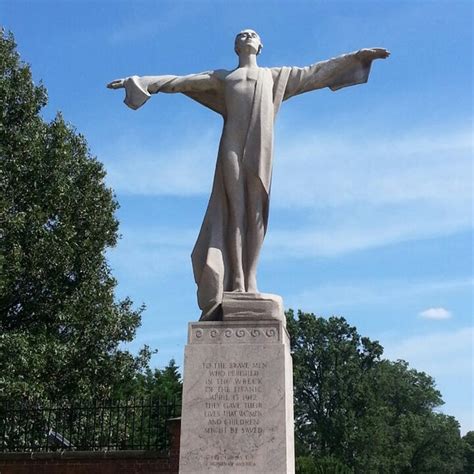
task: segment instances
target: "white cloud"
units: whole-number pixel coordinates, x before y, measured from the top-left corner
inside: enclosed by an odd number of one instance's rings
[[[381,342],[385,349],[384,356],[392,360],[401,359],[409,361],[412,367],[426,372],[434,377],[447,376],[451,377],[464,376],[468,379],[472,378],[473,363],[472,356],[472,350],[474,339],[474,327],[466,327],[449,331],[427,333],[409,337],[396,341]]]
[[[106,163],[108,184],[118,193],[131,195],[182,196],[194,196],[209,193],[211,185],[216,152],[215,150],[216,130],[211,130],[201,135],[192,137],[192,145],[183,137],[184,142],[178,142],[172,148],[164,146],[154,150],[145,147],[134,138],[125,136],[116,141],[111,148],[104,150],[101,155]]]
[[[321,133],[306,130],[297,134],[282,137],[277,147],[277,160],[274,177],[274,201],[277,205],[289,207],[311,207],[342,206],[363,203],[375,206],[409,203],[420,201],[459,203],[471,201],[471,159],[472,139],[471,130],[446,131],[443,135],[433,132],[416,131],[408,136],[397,132],[397,138],[383,136],[367,137],[368,131],[350,130],[350,135]]]
[[[449,235],[472,227],[471,132],[467,131],[446,132],[442,136],[434,132],[418,132],[395,139],[384,137],[366,138],[367,132],[355,137],[352,129],[350,137],[305,132],[282,139],[274,174],[272,205],[286,212],[298,212],[306,214],[302,226],[288,226],[273,219],[271,224],[280,228],[270,228],[267,257],[287,255],[295,257],[329,256],[406,241]]]
[[[333,207],[363,203],[375,206],[420,201],[452,202],[471,201],[471,158],[472,138],[470,130],[447,132],[443,135],[416,131],[411,135],[401,136],[396,139],[378,136],[369,140],[364,133],[346,136],[304,130],[290,136],[284,135],[276,146],[272,203],[282,208]],[[212,176],[218,147],[219,128],[213,125],[204,134],[183,136],[165,149],[146,147],[134,131],[132,135],[123,137],[115,142],[105,154],[108,172],[115,190],[120,193],[156,195],[191,195],[208,193],[208,187],[196,184],[202,176]],[[171,182],[165,182],[165,178],[171,178]]]
[[[293,226],[292,230],[283,230],[270,228],[265,249],[265,258],[306,257],[333,256],[355,251],[403,242],[445,235],[449,235],[470,227],[471,223],[468,215],[441,209],[412,209],[405,212],[400,211],[391,215],[380,209],[355,209],[351,211],[327,213],[317,222],[317,216],[312,217],[312,222],[299,228]],[[279,222],[274,218],[271,224],[288,225],[285,221]]]
[[[196,231],[149,226],[151,227],[144,229],[121,228],[121,232],[123,236],[117,247],[109,251],[108,258],[114,273],[118,273],[134,279],[152,279],[159,281],[179,272],[186,272],[192,280],[190,253],[197,235]]]
[[[455,233],[472,227],[471,182],[471,136],[469,132],[422,133],[418,131],[410,135],[397,138],[378,137],[367,139],[365,134],[342,137],[304,131],[290,138],[283,136],[277,148],[272,200],[273,211],[292,212],[305,216],[299,226],[286,219],[278,222],[273,214],[264,255],[269,259],[272,255],[298,257],[330,256],[395,243]],[[101,154],[106,159],[109,183],[117,193],[139,195],[203,196],[209,194],[216,160],[219,127],[206,128],[205,134],[183,136],[174,144],[150,149],[142,145],[139,136],[124,136]]]
[[[452,317],[452,313],[444,308],[440,307],[436,307],[438,308],[429,308],[425,310],[420,312],[419,315],[423,318],[433,320],[442,320],[449,319]]]

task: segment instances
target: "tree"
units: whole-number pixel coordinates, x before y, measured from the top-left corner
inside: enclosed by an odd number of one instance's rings
[[[115,283],[105,257],[106,250],[116,244],[118,224],[114,214],[118,206],[111,190],[104,185],[105,168],[90,153],[85,139],[59,115],[50,123],[45,122],[39,113],[47,102],[46,88],[33,83],[29,66],[21,62],[12,35],[1,31],[0,36],[0,339],[0,400],[39,397],[50,399],[68,397],[111,396],[147,366],[151,352],[145,346],[137,357],[120,348],[121,343],[132,340],[140,323],[141,309],[134,309],[131,300],[114,301]]]
[[[122,392],[118,395],[122,398],[139,397],[155,399],[162,399],[172,403],[179,404],[182,396],[182,380],[179,372],[179,368],[176,364],[174,359],[171,359],[166,367],[162,369],[158,368],[152,369],[148,366],[145,371],[138,372],[132,382],[122,387]]]
[[[330,472],[329,465],[335,470],[351,469],[356,473],[457,473],[462,469],[462,448],[457,421],[452,417],[434,412],[435,408],[444,402],[430,375],[410,369],[405,361],[394,362],[382,359],[383,349],[379,343],[359,335],[355,327],[350,326],[345,319],[332,317],[327,320],[300,311],[296,317],[290,310],[287,315],[294,365],[295,421],[297,454],[305,458],[305,466],[313,460],[315,472]]]
[[[463,473],[468,474],[472,474],[474,471],[474,431],[468,431],[462,439],[464,444],[464,469]]]
[[[155,398],[161,396],[168,399],[177,401],[181,400],[182,392],[182,382],[180,373],[174,359],[171,359],[168,365],[162,370],[158,369],[152,370],[148,369],[143,377],[143,384],[145,391]]]

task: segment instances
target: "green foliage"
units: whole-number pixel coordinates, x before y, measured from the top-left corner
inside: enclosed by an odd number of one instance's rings
[[[474,431],[470,431],[461,439],[463,440],[464,458],[464,467],[463,474],[470,474],[474,473]]]
[[[311,456],[300,456],[296,458],[296,474],[353,474],[353,470],[342,463],[338,459],[328,456],[316,459]]]
[[[116,394],[120,398],[127,399],[131,397],[145,397],[155,399],[161,399],[180,402],[182,394],[182,380],[179,372],[179,368],[176,364],[174,359],[171,359],[167,366],[161,370],[157,368],[153,370],[148,367],[143,371],[137,372],[135,378],[129,383],[121,387],[121,392]]]
[[[150,356],[150,350],[145,346],[137,357],[120,348],[121,343],[132,340],[139,325],[141,309],[134,309],[130,300],[116,302],[114,298],[115,281],[105,259],[105,251],[116,244],[118,223],[114,215],[117,205],[111,190],[104,185],[105,172],[101,163],[91,156],[85,140],[59,115],[49,124],[40,117],[40,111],[47,101],[45,87],[33,83],[29,66],[21,62],[12,35],[0,32],[0,277],[0,399],[34,398],[57,399],[68,397],[111,396],[124,383],[131,380],[146,367]]]
[[[176,364],[174,359],[171,359],[168,365],[163,370],[156,369],[153,371],[149,369],[146,371],[145,375],[141,377],[143,386],[146,393],[153,397],[157,397],[161,396],[170,399],[180,400],[182,393],[182,383],[181,376],[178,370],[179,368]]]
[[[356,473],[458,473],[462,467],[462,446],[459,434],[459,426],[455,418],[434,412],[434,408],[442,404],[441,395],[429,375],[409,368],[405,361],[392,362],[382,359],[383,349],[378,342],[362,337],[342,318],[331,317],[327,320],[314,315],[299,312],[296,318],[291,310],[286,314],[293,354],[294,370],[295,422],[297,455],[304,456],[306,460],[302,472],[311,472],[311,468],[317,469],[322,459],[336,460]],[[308,459],[314,460],[314,466],[310,467]]]

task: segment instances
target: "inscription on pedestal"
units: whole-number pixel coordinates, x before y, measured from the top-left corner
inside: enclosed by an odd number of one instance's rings
[[[204,408],[203,415],[206,421],[203,431],[207,434],[234,436],[241,434],[263,435],[264,429],[262,422],[262,417],[264,408],[263,387],[263,373],[268,365],[264,362],[241,362],[207,362],[202,364],[206,374],[204,385],[204,391],[207,397],[203,401]],[[252,455],[247,455],[242,459],[235,455],[223,461],[218,461],[209,458],[209,465],[225,462],[225,465],[232,466],[235,462],[236,466],[256,466]]]
[[[185,473],[268,473],[270,464],[277,463],[276,469],[270,469],[272,473],[288,472],[286,467],[288,436],[292,439],[292,425],[287,427],[287,416],[292,407],[292,396],[285,384],[286,378],[291,372],[291,361],[287,344],[283,343],[282,336],[285,331],[280,322],[243,326],[242,323],[235,324],[209,323],[190,324],[189,341],[185,354],[185,379],[182,424],[186,429],[182,430],[180,472]]]

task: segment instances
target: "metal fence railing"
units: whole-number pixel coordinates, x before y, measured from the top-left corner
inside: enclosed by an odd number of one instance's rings
[[[134,399],[125,401],[65,402],[54,404],[27,403],[21,402],[0,404],[0,452],[16,452],[70,450],[86,451],[149,450],[162,450],[167,448],[169,442],[166,424],[169,419],[180,415],[181,405],[179,400]]]

